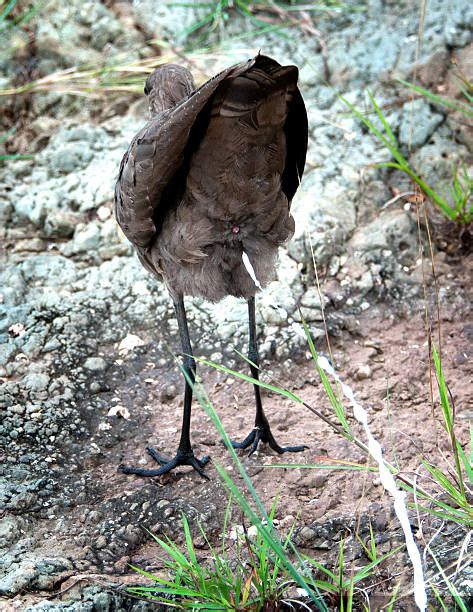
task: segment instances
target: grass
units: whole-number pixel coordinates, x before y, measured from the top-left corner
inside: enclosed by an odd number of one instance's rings
[[[351,111],[385,147],[391,154],[395,161],[380,162],[374,167],[397,169],[408,175],[425,196],[432,202],[445,218],[461,226],[467,226],[473,222],[473,178],[469,176],[464,164],[461,170],[454,168],[450,189],[451,202],[446,197],[430,186],[425,178],[413,168],[402,152],[399,144],[383,112],[372,95],[367,93],[373,110],[379,121],[379,126],[341,95],[341,99]],[[468,109],[453,103],[457,111],[462,109],[465,114]]]
[[[369,608],[362,606],[362,593],[369,591],[378,567],[400,551],[403,545],[384,554],[378,552],[374,531],[371,525],[368,541],[357,539],[369,562],[355,569],[346,561],[344,540],[340,540],[337,564],[332,570],[318,560],[299,552],[289,536],[282,541],[274,526],[274,506],[268,514],[229,439],[218,416],[200,383],[194,385],[195,394],[227,447],[243,483],[239,484],[219,463],[214,466],[229,495],[242,510],[246,519],[256,528],[256,538],[251,538],[245,529],[243,548],[238,548],[236,556],[229,556],[225,544],[229,521],[229,507],[226,512],[220,551],[214,550],[201,530],[213,558],[214,566],[202,565],[197,558],[186,519],[182,519],[186,545],[184,552],[171,541],[152,536],[169,558],[164,562],[170,577],[158,577],[137,568],[133,568],[154,582],[154,586],[133,587],[129,593],[163,602],[163,596],[176,598],[171,605],[185,609],[277,610],[283,601],[321,610],[337,609],[347,611]],[[453,466],[450,476],[429,460],[420,459],[428,474],[427,484],[420,486],[406,478],[399,468],[386,464],[398,479],[399,485],[408,491],[415,501],[410,504],[413,509],[471,529],[473,525],[471,498],[473,459],[471,447],[469,457],[455,435],[455,410],[443,373],[439,355],[432,344],[442,422],[452,450]],[[367,451],[365,444],[353,435],[339,395],[339,388],[334,387],[318,364],[315,348],[306,327],[310,350],[333,414],[332,418],[322,415],[323,420],[332,425],[335,432]],[[450,609],[436,579],[440,577],[449,595],[461,611],[467,608],[446,572],[429,548],[438,569],[437,575],[428,579],[432,597],[445,609]],[[276,385],[263,382],[201,358],[201,362],[307,406],[303,401],[290,391]],[[393,610],[398,599],[406,596],[397,583],[386,610]],[[299,599],[294,595],[296,586],[305,597]],[[321,467],[306,465],[307,469]],[[336,462],[331,468],[338,469]]]
[[[460,102],[456,100],[437,95],[430,91],[415,84],[399,79],[398,82],[425,98],[432,104],[442,106],[450,110],[456,111],[468,118],[473,118],[473,96],[472,98],[473,87],[471,83],[464,79],[460,89],[466,102]]]
[[[0,153],[0,163],[10,160],[28,159],[32,159],[34,156],[27,154],[16,154]],[[12,128],[5,134],[0,134],[0,147],[5,144],[8,139],[16,132],[16,128]]]
[[[204,58],[209,62],[226,54],[223,50],[216,50],[215,45],[207,45],[207,40],[211,32],[223,25],[237,12],[253,23],[256,27],[246,33],[227,37],[227,41],[247,41],[272,32],[276,32],[282,35],[285,28],[292,27],[302,27],[301,21],[291,16],[295,11],[302,10],[306,12],[323,11],[351,11],[366,10],[363,6],[349,6],[339,2],[328,0],[317,3],[295,2],[251,2],[247,0],[215,0],[208,2],[182,2],[169,0],[168,5],[176,7],[200,8],[207,12],[201,19],[182,31],[180,36],[189,39],[183,47],[175,47],[162,40],[151,40],[146,42],[163,50],[161,54],[143,59],[130,61],[126,53],[119,54],[113,58],[105,59],[102,66],[82,65],[60,70],[21,85],[0,89],[0,96],[8,96],[49,92],[89,97],[94,97],[109,94],[119,94],[130,93],[142,94],[143,78],[159,65],[166,62],[179,62],[184,57],[188,63],[193,64]],[[0,17],[0,30],[5,29],[20,28],[30,22],[42,9],[47,0],[27,4],[23,10],[19,10],[17,0],[12,0],[5,5]],[[243,50],[245,55],[252,54],[254,50]],[[261,16],[268,13],[273,16],[269,19]],[[310,26],[306,24],[310,35],[314,34]],[[3,52],[13,53],[15,49],[7,49]],[[231,53],[234,62],[236,50]]]
[[[297,583],[287,573],[281,559],[275,555],[257,524],[256,535],[251,535],[245,525],[240,536],[236,531],[235,551],[228,546],[231,503],[231,497],[225,514],[220,547],[214,548],[200,525],[199,530],[212,556],[212,563],[204,563],[198,559],[188,522],[183,513],[181,518],[185,543],[181,548],[168,538],[162,539],[151,533],[152,539],[158,544],[165,556],[160,559],[168,577],[158,576],[134,566],[132,568],[154,584],[150,586],[134,586],[127,589],[130,594],[181,609],[200,610],[277,610],[283,603],[290,609],[313,609],[308,606],[311,590],[296,591]],[[352,610],[359,585],[373,578],[376,567],[401,550],[400,546],[383,555],[378,554],[374,535],[371,529],[369,548],[362,544],[371,561],[356,572],[348,571],[344,555],[345,540],[340,540],[338,561],[336,571],[332,571],[308,555],[298,555],[302,561],[297,569],[310,589],[316,594],[317,609],[326,610],[336,606],[348,611]],[[292,529],[283,541],[283,550],[287,553],[294,547],[291,541]],[[276,504],[274,504],[268,518],[273,521]]]
[[[267,609],[268,605],[276,606],[282,603],[295,603],[294,598],[288,592],[295,582],[288,579],[278,558],[274,559],[269,546],[259,530],[254,538],[244,525],[242,535],[236,534],[235,552],[228,546],[231,503],[231,496],[223,523],[221,543],[219,549],[213,548],[200,524],[199,529],[212,556],[212,561],[209,565],[198,560],[188,522],[183,513],[182,524],[186,547],[182,550],[168,538],[164,540],[154,535],[150,534],[166,556],[161,560],[170,578],[160,577],[132,566],[138,572],[153,582],[153,586],[139,586],[130,588],[129,593],[182,609],[201,610],[260,610]],[[290,536],[283,543],[283,549],[287,550]],[[275,505],[269,517],[273,521]]]
[[[169,0],[168,4],[173,7],[184,7],[195,10],[196,8],[201,9],[203,16],[179,33],[178,38],[190,39],[186,47],[193,49],[207,42],[211,34],[216,31],[225,32],[225,28],[234,16],[239,15],[255,25],[255,29],[250,33],[254,38],[267,31],[268,26],[282,36],[285,28],[297,26],[311,30],[311,26],[305,21],[292,16],[296,11],[315,12],[327,12],[356,11],[365,10],[364,5],[352,6],[333,0],[324,0],[317,2],[308,2],[297,0],[286,2],[269,1],[253,2],[249,0],[219,0],[192,2]]]
[[[18,27],[26,25],[29,22],[41,11],[47,0],[42,0],[37,2],[27,3],[19,3],[18,0],[10,0],[0,2],[0,33]]]
[[[439,395],[440,407],[444,428],[449,440],[454,463],[448,475],[441,469],[426,459],[421,459],[422,464],[428,472],[437,490],[436,494],[426,496],[422,493],[418,496],[424,501],[415,505],[417,510],[431,514],[445,520],[465,525],[469,529],[473,528],[473,429],[470,424],[470,449],[468,457],[457,438],[455,430],[455,412],[450,393],[443,374],[441,361],[434,345],[432,343],[432,352]]]

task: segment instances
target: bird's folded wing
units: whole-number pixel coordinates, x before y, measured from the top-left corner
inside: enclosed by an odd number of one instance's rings
[[[195,126],[197,119],[222,82],[228,78],[234,78],[246,71],[254,64],[257,57],[222,71],[199,88],[188,98],[178,105],[148,122],[142,130],[135,136],[122,160],[115,189],[115,211],[117,220],[128,239],[138,247],[145,248],[152,242],[156,233],[156,220],[163,216],[158,213],[160,208],[166,209],[170,204],[164,201],[165,192],[173,178],[183,165],[191,131]]]

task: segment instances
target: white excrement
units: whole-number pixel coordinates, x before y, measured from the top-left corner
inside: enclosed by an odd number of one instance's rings
[[[262,286],[256,275],[254,268],[248,255],[244,250],[242,253],[242,260],[245,267],[249,275],[252,279],[255,285],[258,289],[263,290]],[[283,320],[287,318],[287,314],[285,310],[279,305],[275,302],[271,295],[268,294],[264,296],[265,302],[275,309],[279,313]]]
[[[384,462],[381,446],[371,433],[368,423],[368,415],[364,408],[355,399],[353,391],[349,386],[341,381],[326,357],[320,355],[317,360],[319,366],[336,380],[340,385],[343,393],[352,405],[354,417],[363,425],[368,441],[368,450],[378,465],[379,469],[380,480],[384,488],[390,493],[394,500],[394,509],[399,520],[404,534],[408,554],[412,562],[414,573],[414,598],[418,607],[422,612],[426,610],[427,602],[426,587],[423,572],[421,557],[412,532],[405,503],[405,493],[397,488],[394,478]]]
[[[242,253],[242,257],[243,263],[248,273],[252,279],[257,288],[261,289],[262,291],[262,287],[261,284],[257,278],[256,275],[255,271],[247,253],[244,250]]]

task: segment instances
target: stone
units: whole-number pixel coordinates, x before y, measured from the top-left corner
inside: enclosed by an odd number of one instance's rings
[[[314,540],[316,536],[316,532],[311,528],[307,526],[304,526],[296,532],[297,538],[299,545],[304,546],[310,543]]]
[[[413,250],[417,250],[417,235],[415,222],[408,213],[402,210],[393,210],[385,212],[368,224],[357,229],[349,241],[348,246],[349,252],[356,253],[365,253],[377,249],[392,249],[397,253],[403,252],[407,249]]]
[[[55,152],[52,155],[49,161],[49,166],[53,174],[65,174],[73,172],[85,167],[92,158],[93,154],[90,149],[79,142],[72,142],[64,145]]]
[[[472,39],[472,30],[471,25],[473,22],[473,10],[470,3],[451,2],[448,7],[444,28],[445,43],[452,47],[465,47]]]
[[[18,523],[20,522],[17,518],[10,516],[4,516],[0,522],[0,549],[9,547],[13,543],[17,540],[20,532]]]
[[[55,236],[68,238],[72,236],[79,220],[77,215],[67,211],[58,210],[50,213],[47,216],[44,223],[44,233],[48,236]]]
[[[35,373],[33,372],[26,375],[23,379],[23,384],[25,388],[31,391],[41,391],[47,388],[50,382],[50,378],[47,374],[41,373]]]
[[[60,202],[59,195],[53,191],[37,190],[31,190],[33,192],[20,198],[14,204],[15,210],[19,216],[29,219],[34,225],[38,227],[42,226],[48,210],[54,209],[58,207]]]
[[[0,583],[0,595],[11,596],[28,589],[32,584],[38,578],[39,574],[38,570],[34,562],[25,559],[19,563],[13,563]]]
[[[85,360],[84,364],[84,368],[96,372],[100,372],[105,370],[107,366],[106,361],[101,357],[90,357]]]
[[[372,377],[372,372],[371,368],[368,364],[364,364],[359,366],[355,373],[355,378],[360,381],[363,380],[368,379]]]
[[[301,299],[301,305],[308,308],[313,309],[322,310],[322,302],[325,307],[328,301],[326,297],[322,294],[322,288],[320,291],[315,287],[309,287],[303,295]]]
[[[78,225],[75,232],[71,247],[72,252],[75,253],[94,251],[98,249],[100,242],[100,229],[96,223],[90,223],[86,225]]]
[[[421,146],[427,142],[434,132],[444,119],[444,115],[433,111],[427,101],[419,99],[404,104],[400,127],[399,128],[399,142],[403,145],[416,148]]]

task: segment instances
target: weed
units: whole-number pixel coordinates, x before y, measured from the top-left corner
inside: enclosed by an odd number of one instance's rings
[[[461,174],[455,169],[450,190],[453,202],[449,202],[447,198],[431,187],[411,166],[401,151],[399,144],[382,111],[372,95],[368,93],[371,105],[382,126],[377,127],[368,117],[341,95],[340,98],[357,118],[381,141],[391,154],[395,161],[390,161],[377,163],[374,167],[385,168],[393,168],[399,170],[408,175],[446,218],[461,226],[468,226],[473,220],[473,180],[464,167]]]
[[[250,34],[253,38],[268,31],[268,27],[282,36],[285,28],[296,26],[310,34],[314,33],[313,27],[304,19],[298,19],[293,16],[294,12],[333,12],[366,10],[364,6],[352,6],[333,0],[325,0],[309,3],[299,0],[292,0],[288,2],[265,1],[259,2],[253,2],[249,0],[216,0],[192,3],[170,0],[167,4],[177,7],[200,8],[204,15],[182,31],[178,37],[186,39],[194,35],[193,39],[188,43],[187,48],[194,49],[205,43],[213,32],[218,31],[224,32],[229,21],[236,15],[242,16],[256,26]]]
[[[253,539],[244,525],[240,540],[237,533],[236,553],[230,557],[227,544],[231,499],[230,497],[223,525],[221,546],[219,550],[212,547],[204,531],[199,527],[201,533],[212,556],[212,562],[208,565],[201,562],[197,558],[188,522],[184,514],[182,516],[183,531],[185,536],[185,551],[183,552],[168,537],[164,540],[150,534],[168,558],[162,560],[170,579],[163,578],[132,566],[136,571],[154,582],[155,586],[140,586],[129,588],[130,593],[183,609],[202,610],[261,610],[276,609],[276,605],[294,600],[287,592],[295,583],[291,580],[286,580],[280,561],[275,559],[260,532]],[[273,520],[275,504],[269,517]],[[288,537],[282,546],[287,549]]]
[[[0,153],[0,163],[9,160],[30,159],[34,156],[27,154],[16,154]],[[13,135],[17,128],[13,128],[5,134],[0,135],[0,146],[5,144],[8,139]]]
[[[46,2],[46,0],[24,4],[23,2],[20,8],[19,5],[18,0],[10,0],[6,3],[2,2],[0,9],[0,32],[17,27],[25,25],[38,14]]]
[[[448,476],[439,468],[426,459],[421,459],[422,464],[427,470],[432,480],[436,485],[439,491],[434,495],[426,496],[423,492],[417,496],[429,504],[417,503],[416,508],[445,520],[452,521],[473,528],[473,429],[470,425],[470,454],[469,458],[457,439],[455,432],[455,411],[451,400],[451,396],[444,378],[440,358],[433,343],[432,352],[436,376],[444,427],[449,439],[455,465]]]
[[[464,84],[461,88],[462,93],[468,103],[462,103],[452,99],[437,95],[432,92],[414,84],[398,78],[398,82],[423,96],[431,103],[445,107],[448,109],[460,112],[466,117],[473,118],[473,99],[470,92],[473,90],[472,84],[465,80]]]
[[[344,555],[345,540],[341,539],[339,543],[339,552],[337,566],[337,571],[332,571],[328,569],[320,563],[308,557],[305,557],[307,563],[317,569],[324,577],[324,579],[313,580],[320,590],[330,595],[330,599],[335,607],[346,612],[353,610],[353,602],[356,585],[370,577],[377,566],[403,548],[403,544],[396,548],[381,556],[376,552],[376,545],[372,531],[371,532],[370,550],[362,543],[365,551],[371,558],[371,562],[354,573],[350,568],[350,577],[345,576],[346,566]]]

